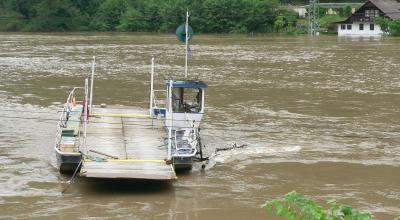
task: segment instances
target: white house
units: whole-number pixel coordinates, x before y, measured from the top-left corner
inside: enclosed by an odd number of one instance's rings
[[[344,21],[337,23],[338,32],[338,36],[379,36],[383,34],[383,32],[378,24],[374,22],[374,17],[384,17],[390,19],[395,19],[400,18],[400,0],[368,0],[356,11],[348,18]]]

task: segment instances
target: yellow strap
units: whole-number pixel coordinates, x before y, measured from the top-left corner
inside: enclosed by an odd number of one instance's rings
[[[103,161],[106,162],[126,162],[139,163],[144,162],[142,163],[146,162],[161,163],[166,163],[166,161],[162,160],[146,160],[130,159],[111,159]],[[176,179],[178,178],[175,172],[174,168],[172,164],[170,164],[171,170],[173,171],[174,179]],[[85,158],[84,160],[86,160]]]
[[[89,115],[92,116],[98,116],[115,117],[144,117],[149,118],[152,116],[145,114],[137,114],[133,113],[129,114],[120,114],[106,113],[102,114],[104,113],[93,113]]]

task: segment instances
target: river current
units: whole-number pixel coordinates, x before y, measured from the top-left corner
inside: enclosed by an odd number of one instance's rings
[[[261,36],[253,37],[233,35],[196,35],[192,41],[189,76],[203,80],[210,86],[206,92],[206,112],[202,125],[202,137],[211,159],[203,171],[198,164],[192,172],[180,174],[178,180],[168,184],[77,180],[66,194],[60,194],[70,176],[58,174],[53,148],[59,112],[71,88],[83,85],[84,77],[90,72],[92,56],[96,56],[97,62],[94,103],[131,105],[147,108],[148,102],[151,57],[155,58],[157,88],[164,89],[163,78],[183,78],[184,46],[172,35],[80,33],[25,34],[1,33],[0,38],[0,218],[9,219],[116,219],[275,219],[259,207],[267,200],[281,197],[288,192],[295,190],[321,203],[329,199],[350,205],[354,208],[371,212],[375,219],[392,219],[400,214],[400,101],[400,38],[339,38],[335,36],[322,36],[311,39],[306,36]],[[229,147],[236,143],[246,147],[214,153],[215,149]]]

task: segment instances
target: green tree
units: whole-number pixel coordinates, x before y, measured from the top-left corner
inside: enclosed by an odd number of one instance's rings
[[[140,12],[134,8],[131,7],[122,15],[120,25],[117,26],[117,30],[120,31],[125,31],[138,32],[143,31],[143,24],[142,19],[143,21],[143,16],[141,12]]]
[[[0,30],[23,31],[66,31],[87,30],[110,31],[148,31],[173,32],[178,25],[184,22],[186,9],[191,12],[191,24],[197,32],[218,33],[266,32],[274,30],[274,23],[277,14],[283,14],[286,27],[294,26],[295,21],[279,9],[279,0],[162,0],[43,0],[0,0],[0,14],[5,18],[0,20]]]
[[[347,4],[348,5],[346,5],[343,7],[339,9],[339,15],[342,16],[347,17],[351,15],[352,13],[352,6]]]
[[[376,17],[375,19],[374,17],[374,22],[379,25],[382,31],[388,33],[389,33],[389,24],[390,20],[386,18],[380,17]]]
[[[294,12],[296,11],[291,10],[287,10],[286,12],[285,10],[284,16],[285,20],[287,24],[287,25],[292,27],[296,26],[296,25],[298,18],[298,13]]]
[[[274,26],[277,32],[278,32],[283,29],[283,28],[285,25],[285,23],[284,16],[277,16],[274,23]]]
[[[390,34],[390,35],[395,36],[400,36],[400,19],[397,19],[390,21],[388,25],[389,27],[388,26]]]
[[[27,31],[63,31],[76,30],[85,25],[84,20],[79,10],[68,0],[43,0],[38,3],[32,6],[32,17],[27,24],[23,29]]]
[[[128,7],[128,3],[127,0],[106,0],[105,2],[100,5],[98,10],[95,15],[93,20],[90,25],[90,26],[96,30],[103,31],[115,31],[116,29],[120,24],[121,19]]]
[[[245,20],[244,18],[246,28],[251,32],[263,32],[272,31],[274,25],[275,19],[279,5],[278,1],[274,0],[268,0],[264,1],[260,0],[253,1],[248,1],[249,9],[246,12]]]

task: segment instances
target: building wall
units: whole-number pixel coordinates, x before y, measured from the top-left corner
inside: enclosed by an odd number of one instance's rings
[[[305,18],[306,16],[306,8],[303,6],[299,7],[294,7],[293,10],[298,13],[299,17],[301,18]]]
[[[343,24],[338,24],[338,36],[379,36],[383,34],[383,33],[379,25],[372,22],[353,22],[355,23]],[[370,24],[374,24],[374,30],[370,30]],[[364,28],[364,30],[360,30],[360,24],[363,24]],[[342,29],[342,25],[345,25],[345,29],[344,30]],[[351,29],[348,29],[348,25],[351,25]]]

